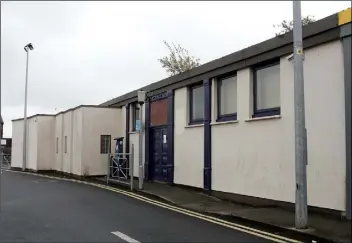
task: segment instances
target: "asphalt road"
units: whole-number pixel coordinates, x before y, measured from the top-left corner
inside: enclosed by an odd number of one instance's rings
[[[268,240],[199,219],[163,208],[114,192],[87,185],[39,177],[20,173],[4,172],[1,177],[0,242],[134,242],[248,242],[270,242]]]

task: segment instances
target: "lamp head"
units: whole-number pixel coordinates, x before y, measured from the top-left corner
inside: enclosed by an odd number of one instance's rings
[[[141,90],[139,91],[137,91],[137,100],[139,104],[144,104],[144,103],[146,99],[146,92]]]
[[[34,48],[32,44],[33,43],[28,43],[30,44],[27,44],[24,48],[27,53],[28,51],[29,50],[34,50]]]

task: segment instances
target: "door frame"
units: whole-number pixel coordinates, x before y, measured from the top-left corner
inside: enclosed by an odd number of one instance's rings
[[[153,161],[151,157],[152,153],[151,152],[152,147],[149,145],[152,143],[150,134],[153,128],[162,127],[167,127],[168,150],[167,154],[168,162],[171,166],[170,171],[170,175],[169,179],[166,183],[173,184],[174,180],[174,94],[173,90],[169,90],[161,92],[154,94],[156,93],[147,94],[147,99],[145,105],[145,180],[153,180],[154,176],[154,168]],[[161,99],[167,99],[167,124],[164,125],[151,127],[150,124],[150,106],[151,102]]]
[[[167,180],[158,180],[155,175],[155,165],[156,167],[155,161],[153,157],[153,147],[155,142],[153,138],[154,138],[154,132],[158,130],[160,131],[166,128],[167,131],[167,125],[159,125],[157,126],[150,127],[150,134],[149,139],[151,147],[150,148],[149,158],[150,164],[149,162],[150,170],[150,180],[166,183],[169,183],[169,179]],[[169,160],[169,151],[167,151],[167,156],[168,166],[170,165]],[[168,145],[169,147],[169,144]]]

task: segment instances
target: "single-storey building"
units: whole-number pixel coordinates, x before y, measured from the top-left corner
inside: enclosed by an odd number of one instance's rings
[[[110,111],[117,114],[109,116],[110,136],[124,136],[124,152],[129,153],[133,143],[135,150],[135,176],[138,176],[138,140],[140,135],[136,128],[139,123],[139,109],[143,110],[143,148],[144,176],[146,180],[150,180],[199,188],[216,193],[225,193],[233,195],[238,200],[260,200],[290,204],[295,202],[295,146],[294,115],[293,48],[293,36],[290,32],[209,62],[186,72],[176,75],[140,88],[147,92],[147,100],[141,107],[137,102],[137,90],[131,92],[103,103],[101,107],[116,107]],[[305,98],[305,117],[307,133],[308,160],[307,173],[309,206],[341,212],[351,219],[351,8],[315,22],[303,28]],[[88,157],[83,158],[86,150],[77,145],[82,153],[79,157],[70,158],[71,167],[75,167],[74,163],[95,163],[95,159]],[[98,130],[93,137],[91,129],[81,130],[87,139],[105,134],[109,131]],[[91,119],[95,119],[98,124],[106,121],[102,118],[103,111],[100,115],[91,113]],[[51,167],[58,170],[69,170],[61,162]],[[74,138],[68,136],[74,152],[76,146]],[[91,147],[98,154],[99,142]],[[52,137],[53,142],[59,136],[60,132]]]
[[[160,181],[244,196],[293,203],[295,199],[294,92],[292,51],[293,51],[293,36],[290,32],[215,60],[188,71],[151,84],[141,88],[147,92],[147,101],[142,108],[145,115],[144,151],[145,174],[146,179]],[[313,23],[303,28],[304,45],[305,113],[306,118],[308,157],[307,175],[308,185],[308,203],[312,206],[346,212],[351,216],[351,8]],[[135,130],[135,125],[138,118],[137,90],[105,102],[101,105],[120,107],[126,119],[124,128],[125,134],[125,149],[127,153],[132,143],[138,152],[138,134]],[[138,164],[138,155],[134,164]]]
[[[0,140],[3,136],[3,130],[4,122],[2,117],[0,113]]]
[[[37,171],[42,171],[53,170],[81,176],[90,175],[106,175],[107,165],[107,154],[114,150],[114,146],[111,135],[122,136],[122,132],[121,127],[117,121],[121,121],[121,109],[117,109],[113,107],[93,106],[84,106],[82,105],[59,113],[54,115],[38,114],[27,118],[27,154],[26,169]],[[23,157],[23,119],[17,119],[13,121],[12,132],[12,156],[11,167],[16,168],[22,168]]]

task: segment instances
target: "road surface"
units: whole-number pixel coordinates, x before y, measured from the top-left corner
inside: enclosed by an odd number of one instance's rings
[[[115,192],[92,186],[66,181],[45,178],[26,174],[10,172],[2,172],[1,180],[0,242],[274,242],[264,238],[232,229],[197,218],[144,202]]]

